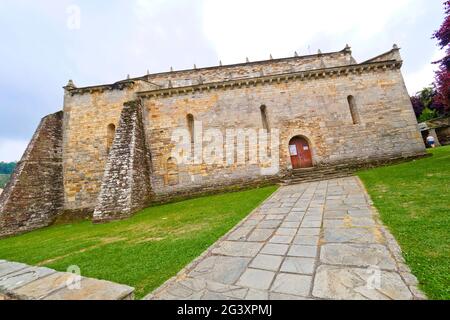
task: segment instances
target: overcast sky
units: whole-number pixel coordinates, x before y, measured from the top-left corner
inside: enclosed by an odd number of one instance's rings
[[[153,72],[190,68],[196,63],[198,67],[217,65],[219,59],[226,63],[244,62],[247,56],[251,60],[267,59],[271,53],[275,58],[292,56],[294,51],[304,54],[316,53],[319,48],[324,52],[342,50],[347,42],[352,48],[354,56],[359,62],[389,50],[395,42],[401,47],[404,61],[403,71],[410,94],[433,82],[433,68],[430,62],[442,56],[431,36],[444,19],[443,8],[441,0],[247,0],[57,0],[0,0],[0,161],[19,160],[41,117],[62,109],[63,97],[62,87],[72,78],[77,86],[110,83],[126,78],[127,73],[133,76],[145,75],[147,69]]]

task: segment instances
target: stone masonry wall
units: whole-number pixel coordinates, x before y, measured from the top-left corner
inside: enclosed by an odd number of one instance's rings
[[[125,102],[137,99],[136,92],[150,90],[160,87],[192,85],[201,82],[212,82],[255,77],[270,74],[275,74],[328,67],[342,66],[354,63],[350,49],[339,52],[283,59],[278,59],[219,67],[161,73],[127,81],[131,85],[121,85],[125,82],[112,85],[83,88],[74,88],[75,92],[66,87],[64,99],[63,169],[65,198],[64,205],[67,216],[76,215],[91,215],[94,210],[100,189],[107,158],[107,126],[112,123],[117,128],[122,109]]]
[[[101,222],[126,218],[149,203],[151,192],[148,157],[142,118],[142,113],[140,103],[133,101],[125,104],[122,112],[112,148],[109,155],[96,208],[94,212],[94,222]]]
[[[0,196],[0,237],[26,232],[50,225],[63,208],[63,200],[62,145],[62,126],[63,112],[59,112],[43,118],[24,154],[4,191]]]
[[[321,166],[351,163],[368,163],[380,160],[389,160],[424,154],[425,150],[400,69],[396,68],[351,73],[344,75],[304,80],[293,80],[235,87],[228,89],[207,90],[154,97],[143,97],[144,112],[148,138],[151,149],[153,167],[152,186],[157,197],[163,197],[168,194],[185,193],[195,189],[212,188],[219,189],[226,186],[259,181],[268,177],[262,177],[259,165],[206,165],[178,166],[179,183],[175,185],[167,185],[167,163],[174,145],[171,139],[174,128],[187,128],[186,115],[191,113],[197,121],[201,121],[204,129],[217,128],[224,134],[227,128],[262,129],[261,104],[267,107],[268,120],[271,128],[280,130],[280,174],[284,174],[291,166],[288,144],[291,138],[300,135],[306,137],[312,150],[314,166]],[[347,98],[350,94],[354,96],[361,121],[357,124],[353,124]]]
[[[102,91],[93,90],[80,94],[72,94],[66,89],[64,105],[64,139],[63,157],[65,201],[65,210],[68,216],[77,214],[92,215],[100,189],[108,155],[107,151],[108,127],[112,123],[117,129],[124,102],[135,100],[135,93],[140,90],[148,90],[148,83],[139,81],[128,86]]]

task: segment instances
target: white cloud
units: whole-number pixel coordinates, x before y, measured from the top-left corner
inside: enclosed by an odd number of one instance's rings
[[[28,144],[28,142],[24,140],[1,139],[0,140],[0,161],[9,162],[17,161],[20,160]]]
[[[393,18],[397,20],[401,17],[405,19],[411,19],[411,9],[420,2],[410,0],[379,0],[375,3],[361,0],[323,0],[319,1],[301,0],[280,0],[276,1],[264,0],[219,0],[215,1],[205,0],[203,9],[204,29],[210,41],[214,44],[219,56],[228,62],[242,61],[247,55],[254,59],[264,59],[271,53],[277,56],[286,56],[292,54],[293,50],[304,49],[313,41],[320,37],[329,36],[335,36],[342,39],[342,48],[349,39],[359,39],[369,43],[371,38],[377,36]]]
[[[170,4],[170,2],[166,0],[135,0],[134,10],[138,18],[144,20],[149,18],[154,17],[161,11],[161,8],[163,8],[169,4]]]
[[[405,82],[408,88],[410,95],[413,95],[424,88],[431,85],[434,80],[435,72],[438,68],[438,65],[432,64],[432,62],[437,61],[444,57],[444,50],[437,49],[429,60],[431,62],[426,64],[419,70],[417,72],[408,74],[405,77]]]

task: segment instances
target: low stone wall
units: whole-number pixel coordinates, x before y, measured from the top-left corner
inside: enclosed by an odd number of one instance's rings
[[[142,118],[142,111],[139,102],[134,102],[125,103],[121,116],[118,128],[116,132],[114,142],[107,161],[106,168],[102,183],[101,190],[93,217],[94,222],[102,222],[127,218],[132,214],[146,206],[149,202],[151,196],[151,192],[149,168],[149,159],[146,144]]]
[[[0,238],[33,230],[50,225],[63,207],[63,199],[62,142],[62,124],[63,112],[59,112],[43,118],[24,154],[21,160],[18,164],[5,189],[0,196]]]
[[[40,267],[32,267],[25,264],[0,260],[0,300],[134,300],[134,288],[106,281],[87,278],[68,273],[58,272],[51,269]]]
[[[152,197],[150,204],[161,204],[179,201],[193,198],[201,196],[205,196],[229,192],[235,192],[255,188],[259,188],[280,183],[281,176],[269,176],[265,177],[261,177],[253,179],[243,179],[239,181],[234,180],[227,184],[213,184],[213,183],[206,185],[178,190],[172,192],[156,194]]]

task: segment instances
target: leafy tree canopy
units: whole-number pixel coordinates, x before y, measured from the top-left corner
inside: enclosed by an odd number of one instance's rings
[[[447,113],[444,105],[438,100],[439,94],[435,88],[431,87],[427,87],[420,91],[415,96],[411,97],[411,100],[416,116],[420,122],[426,121],[435,118],[443,116]],[[425,111],[425,114],[422,118],[422,115]]]
[[[439,64],[439,69],[436,73],[435,82],[432,87],[425,88],[414,96],[411,99],[415,114],[419,121],[426,121],[438,117],[448,115],[450,114],[450,0],[444,0],[444,8],[446,16],[440,28],[433,34],[433,38],[438,40],[438,44],[442,49],[446,49],[446,55],[442,60],[433,63]]]
[[[423,122],[434,119],[438,117],[436,110],[432,110],[429,108],[425,108],[419,117],[418,121],[421,122]]]
[[[15,168],[17,163],[15,162],[6,163],[4,162],[0,162],[0,174],[12,174]]]
[[[439,30],[438,29],[432,37],[438,40],[438,44],[442,49],[446,49],[446,55],[444,58],[437,62],[440,66],[438,71],[436,73],[435,82],[435,86],[438,93],[437,97],[435,98],[437,103],[440,103],[443,107],[446,113],[450,113],[450,45],[450,0],[446,0],[444,3],[445,11],[446,16]]]

